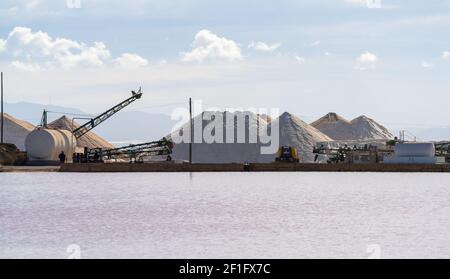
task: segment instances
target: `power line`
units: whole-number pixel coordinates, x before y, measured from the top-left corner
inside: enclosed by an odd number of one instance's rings
[[[86,114],[80,114],[65,112],[49,111],[46,112],[49,113],[65,115],[73,116],[86,117],[95,117],[94,115]]]
[[[132,109],[134,110],[147,109],[156,108],[169,107],[177,105],[186,105],[186,102],[181,102],[177,103],[173,103],[163,104],[150,106],[140,107],[136,107]]]

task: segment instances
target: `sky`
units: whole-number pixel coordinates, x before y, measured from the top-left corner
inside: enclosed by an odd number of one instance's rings
[[[450,112],[447,108],[450,98],[450,1],[391,0],[280,0],[276,1],[198,0],[108,0],[28,0],[16,1],[2,0],[0,4],[0,67],[5,76],[5,93],[7,102],[30,102],[74,107],[90,113],[102,111],[125,98],[131,90],[143,86],[144,98],[127,109],[140,111],[170,113],[176,106],[185,106],[189,97],[203,101],[205,110],[211,106],[222,108],[278,108],[295,114],[309,123],[329,112],[335,112],[350,120],[364,114],[390,127],[450,127]]]

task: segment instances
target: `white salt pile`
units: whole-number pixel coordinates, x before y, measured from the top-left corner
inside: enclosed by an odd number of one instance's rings
[[[286,112],[279,117],[280,133],[280,144],[283,146],[289,146],[297,148],[301,162],[312,162],[314,158],[313,150],[317,143],[322,142],[332,141],[331,138],[315,128],[301,120],[301,119],[289,113]]]
[[[381,140],[388,139],[392,139],[393,135],[389,131],[388,129],[383,126],[372,119],[365,116],[361,116],[356,118],[351,121],[351,124],[355,132],[355,139],[371,140],[375,140],[379,139]]]
[[[316,121],[310,125],[314,127],[330,137],[335,140],[345,140],[352,136],[352,130],[351,123],[347,120],[335,113],[330,113]]]
[[[14,144],[20,151],[25,151],[25,138],[30,132],[34,130],[35,126],[25,121],[19,120],[8,114],[4,113],[4,142]]]
[[[223,126],[223,135],[222,140],[224,143],[217,143],[209,144],[205,142],[193,144],[193,162],[198,163],[242,163],[246,162],[255,163],[265,163],[274,162],[277,155],[276,151],[272,154],[261,154],[261,147],[266,145],[259,143],[249,143],[249,134],[257,128],[268,127],[269,131],[272,129],[273,121],[268,122],[267,116],[261,116],[248,112],[236,112],[232,114],[235,121],[224,121]],[[318,142],[331,141],[332,139],[296,117],[288,113],[285,113],[278,118],[279,132],[279,136],[276,140],[275,150],[282,145],[292,146],[298,149],[301,161],[306,162],[311,162],[314,158],[313,149]],[[242,117],[243,114],[248,116],[245,128],[246,139],[245,143],[226,143],[227,130],[234,130],[235,142],[237,135],[237,117]],[[175,145],[172,157],[177,160],[189,160],[189,143],[181,143]],[[189,124],[186,124],[175,133],[182,136],[184,132],[189,133]],[[202,115],[195,117],[194,122],[198,121],[202,122],[204,128],[213,121],[201,121]],[[218,113],[224,115],[224,111]]]
[[[77,139],[77,147],[82,148],[86,147],[91,148],[98,148],[109,149],[116,148],[112,144],[107,141],[91,131],[79,139]],[[53,129],[61,129],[65,130],[72,131],[72,120],[63,115],[62,117],[56,120],[49,124],[48,123],[48,128]],[[80,125],[78,123],[74,122],[73,129],[77,129]]]
[[[261,155],[261,149],[262,145],[258,143],[253,143],[250,139],[250,134],[256,134],[249,131],[257,131],[258,127],[267,127],[266,119],[262,118],[251,112],[204,112],[194,118],[194,125],[202,129],[194,129],[194,136],[195,140],[193,145],[193,163],[242,163],[246,162],[261,163],[273,162],[275,158],[273,154]],[[175,144],[173,151],[172,158],[185,161],[189,160],[189,138],[190,125],[187,123],[174,133],[175,137],[169,136],[167,137],[176,141],[184,135],[186,136],[186,140],[181,143]],[[223,116],[223,123],[216,122],[218,126],[222,127],[222,131],[208,130],[207,134],[215,136],[217,140],[213,143],[208,143],[202,136],[205,128],[217,120],[202,120],[207,113]],[[242,119],[243,130],[238,131],[237,127],[238,119]],[[243,142],[238,142],[238,134],[244,135]],[[234,137],[230,136],[234,133]]]
[[[365,116],[361,116],[351,121],[349,121],[335,113],[330,113],[310,124],[334,140],[345,141],[347,140],[352,141],[382,140],[393,138],[393,136],[386,128],[372,119]]]

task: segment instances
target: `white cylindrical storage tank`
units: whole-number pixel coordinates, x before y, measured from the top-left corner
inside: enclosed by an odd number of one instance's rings
[[[72,135],[70,131],[64,130],[42,129],[37,129],[32,132],[27,136],[25,141],[25,145],[28,155],[31,160],[48,161],[57,161],[60,159],[58,157],[62,150],[66,154],[67,160],[71,160],[73,151],[76,144],[76,139]]]
[[[395,154],[396,156],[401,157],[434,157],[435,155],[435,147],[433,143],[397,143],[394,148]]]
[[[65,154],[66,154],[66,160],[68,161],[72,161],[73,153],[75,153],[75,151],[77,144],[76,138],[73,136],[72,132],[71,132],[67,130],[57,130],[61,135],[64,141],[64,143],[65,149],[63,150]],[[59,151],[57,155],[59,156],[59,154],[62,150],[60,151]]]

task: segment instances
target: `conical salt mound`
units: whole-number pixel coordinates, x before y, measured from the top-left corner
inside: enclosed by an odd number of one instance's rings
[[[314,160],[313,150],[318,142],[332,141],[331,138],[315,128],[301,120],[301,119],[289,113],[286,112],[279,117],[280,137],[280,146],[289,146],[297,148],[301,161],[306,162],[310,162]]]
[[[349,121],[335,113],[329,113],[311,124],[314,127],[323,133],[335,140],[349,140],[352,136],[353,132],[352,131],[351,123]]]
[[[337,141],[355,141],[378,140],[391,139],[392,135],[386,128],[373,120],[365,116],[361,116],[351,121],[349,121],[340,116],[335,113],[330,113],[310,124],[325,134]]]
[[[89,132],[79,139],[77,139],[77,146],[81,148],[87,147],[90,148],[97,148],[110,149],[115,147],[104,139],[92,132]],[[56,120],[49,124],[48,123],[48,128],[53,129],[62,129],[72,131],[72,120],[63,115],[62,117]],[[78,123],[74,122],[73,129],[77,129],[80,125]]]
[[[25,139],[30,132],[34,130],[35,126],[25,121],[19,120],[8,114],[4,113],[4,142],[14,144],[20,151],[25,151]]]
[[[355,133],[354,137],[358,140],[363,140],[372,139],[379,140],[390,139],[394,136],[388,131],[389,130],[372,119],[365,116],[361,116],[351,121],[351,124]]]
[[[314,126],[323,124],[340,122],[345,123],[350,123],[350,122],[341,116],[336,113],[332,112],[329,113],[321,118],[315,122],[310,125],[312,125]]]
[[[252,142],[249,135],[255,133],[259,127],[267,126],[266,117],[262,117],[250,112],[210,112],[206,111],[194,118],[194,135],[193,154],[192,158],[194,163],[242,163],[246,162],[253,163],[267,163],[275,161],[275,154],[261,154],[261,144]],[[189,138],[190,125],[187,123],[167,137],[175,141],[172,158],[176,160],[181,160],[185,161],[189,159]],[[215,122],[218,126],[214,129],[209,129],[216,119],[210,120],[202,120],[208,118],[208,114],[213,114],[221,117],[223,121]],[[208,141],[203,135],[217,135],[221,142],[217,141]],[[186,132],[187,139],[181,143],[181,139]],[[242,135],[242,141],[238,141],[238,135]],[[234,137],[230,137],[233,130]],[[246,125],[239,126],[238,123]],[[243,127],[239,130],[237,127]]]

